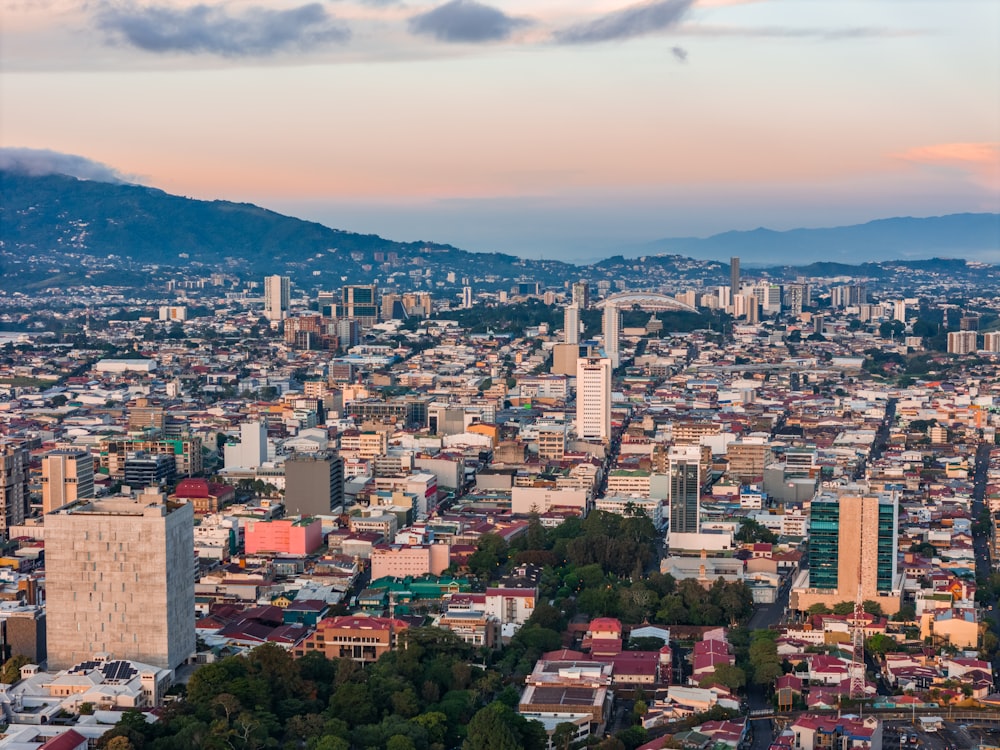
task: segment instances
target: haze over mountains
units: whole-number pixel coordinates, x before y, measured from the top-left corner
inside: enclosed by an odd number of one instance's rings
[[[434,241],[395,242],[378,236],[346,232],[280,214],[249,204],[194,200],[136,185],[77,179],[62,174],[32,175],[11,169],[0,171],[0,250],[15,257],[62,253],[120,257],[168,265],[203,264],[258,273],[282,270],[301,277],[329,272],[356,279],[379,275],[375,257],[424,258],[435,264],[451,264],[461,275],[531,276],[543,281],[571,278],[584,265],[517,258],[517,247],[506,253],[471,253]],[[609,260],[664,255],[728,262],[729,256],[740,256],[744,266],[804,266],[814,262],[851,264],[944,257],[1000,263],[1000,214],[956,214],[942,217],[885,219],[855,226],[777,232],[765,229],[727,232],[706,238],[671,238],[619,249],[591,267],[606,265]]]

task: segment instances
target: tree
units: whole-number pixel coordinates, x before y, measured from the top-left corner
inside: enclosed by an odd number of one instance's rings
[[[833,608],[833,613],[839,616],[844,616],[853,614],[855,606],[853,602],[847,601],[841,601],[843,602],[836,603]]]
[[[823,615],[830,614],[831,612],[830,608],[825,604],[820,602],[812,605],[807,610],[810,615]]]
[[[865,600],[862,605],[865,613],[878,617],[883,617],[883,611],[880,603],[873,600]]]
[[[570,746],[575,738],[577,733],[577,726],[571,722],[560,722],[555,728],[552,737],[552,743],[554,750],[569,750]]]
[[[20,671],[23,666],[31,663],[31,659],[27,656],[22,654],[18,654],[13,656],[4,663],[0,675],[0,682],[5,684],[12,685],[20,680]]]
[[[703,687],[713,683],[717,683],[725,686],[732,690],[738,690],[742,688],[746,685],[746,674],[744,670],[736,666],[727,664],[719,664],[715,669],[713,673],[702,678],[699,684]]]
[[[520,738],[512,726],[514,713],[510,708],[500,702],[494,702],[477,712],[469,723],[467,738],[463,744],[463,750],[518,750],[521,746]]]

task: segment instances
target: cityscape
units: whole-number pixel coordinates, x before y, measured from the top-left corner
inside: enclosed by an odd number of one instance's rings
[[[96,0],[5,0],[0,25],[0,750],[1000,750],[1000,3],[980,0]]]
[[[558,282],[567,267],[463,263],[460,251],[373,245],[350,251],[350,263],[368,282],[329,284],[330,274],[288,265],[262,275],[200,261],[116,256],[81,242],[46,256],[12,223],[2,258],[6,280],[0,293],[0,479],[3,748],[628,748],[788,748],[992,747],[996,744],[1000,515],[1000,266],[952,260],[762,268],[736,256],[713,262],[666,255],[585,266]]]

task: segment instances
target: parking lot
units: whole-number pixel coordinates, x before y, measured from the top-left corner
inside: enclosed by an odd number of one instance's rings
[[[919,750],[967,750],[983,745],[992,746],[1000,746],[1000,728],[987,728],[969,725],[958,722],[945,721],[943,727],[935,731],[923,731],[908,721],[896,720],[887,722],[884,728],[882,745],[885,750],[895,750],[899,748],[912,748]]]

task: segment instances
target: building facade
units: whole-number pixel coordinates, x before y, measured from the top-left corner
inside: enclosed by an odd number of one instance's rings
[[[173,670],[195,652],[194,566],[193,512],[190,504],[172,505],[157,493],[128,497],[118,497],[75,504],[49,514],[45,519],[48,662],[50,669],[66,669],[104,651],[115,658],[137,661]]]
[[[94,461],[90,453],[82,450],[55,450],[42,458],[42,499],[43,513],[47,513],[81,499],[94,498]]]
[[[612,361],[607,357],[584,357],[577,360],[576,428],[578,437],[584,440],[609,440],[611,433],[611,379]]]
[[[22,524],[27,514],[30,497],[29,484],[29,466],[30,453],[28,447],[9,441],[0,441],[0,538],[7,539],[10,527]]]
[[[296,454],[285,460],[285,504],[287,514],[300,516],[317,515],[330,515],[338,512],[343,503],[343,462],[340,456],[333,452],[320,452],[313,454]]]
[[[275,275],[265,277],[264,284],[264,299],[265,303],[264,316],[272,323],[276,323],[285,319],[288,315],[290,304],[290,277]]]

